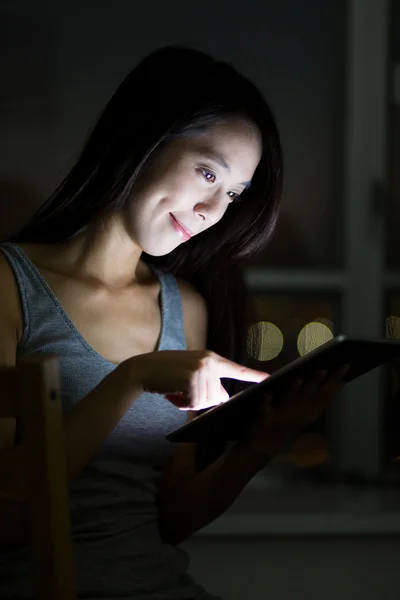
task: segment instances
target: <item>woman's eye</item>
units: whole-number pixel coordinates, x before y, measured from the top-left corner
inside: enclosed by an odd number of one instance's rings
[[[216,174],[208,169],[206,168],[200,168],[200,171],[203,177],[207,182],[211,183],[215,183],[216,179]],[[237,202],[242,200],[242,198],[240,194],[232,191],[228,191],[227,194],[231,201],[231,203]]]
[[[216,175],[212,172],[207,169],[203,169],[205,168],[201,169],[201,172],[205,180],[211,183],[214,183],[216,179]]]
[[[227,193],[229,197],[232,201],[233,202],[237,202],[241,200],[241,195],[237,193],[231,191]]]

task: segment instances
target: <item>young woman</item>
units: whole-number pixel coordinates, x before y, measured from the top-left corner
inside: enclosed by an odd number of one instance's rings
[[[183,600],[212,598],[187,573],[188,559],[176,545],[226,510],[250,479],[274,456],[299,427],[317,417],[341,384],[342,371],[329,378],[320,372],[310,381],[296,382],[279,401],[279,411],[270,412],[268,400],[247,428],[244,437],[202,469],[196,469],[197,446],[189,444],[176,449],[164,436],[200,410],[227,400],[229,385],[224,379],[260,382],[267,374],[243,367],[247,321],[239,262],[264,247],[275,225],[281,192],[282,164],[279,136],[271,112],[254,85],[229,66],[193,50],[167,47],[148,56],[127,76],[106,107],[71,172],[23,231],[0,248],[0,363],[11,365],[30,353],[53,352],[59,356],[65,419],[65,435],[79,598]],[[0,595],[4,598],[30,598],[25,542],[26,528],[20,502],[1,512]],[[8,421],[0,424],[0,481],[4,492],[21,497],[21,441],[16,422]]]

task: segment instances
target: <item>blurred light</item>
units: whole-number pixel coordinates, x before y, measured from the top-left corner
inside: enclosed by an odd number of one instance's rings
[[[396,316],[389,316],[386,320],[386,336],[387,338],[396,339],[400,339],[400,318]]]
[[[268,361],[277,357],[282,350],[284,342],[283,334],[277,326],[270,322],[263,321],[253,324],[249,329],[247,339],[247,351],[249,356],[259,361]]]
[[[298,337],[297,343],[298,353],[302,356],[310,352],[333,338],[333,334],[330,328],[323,323],[311,322],[302,329]]]
[[[332,331],[333,331],[334,327],[334,325],[332,321],[324,317],[318,317],[314,319],[311,322],[320,323],[326,326]]]
[[[300,468],[310,468],[319,466],[327,462],[329,458],[329,454],[325,437],[320,434],[304,434],[298,438],[292,447],[288,457],[289,462]]]

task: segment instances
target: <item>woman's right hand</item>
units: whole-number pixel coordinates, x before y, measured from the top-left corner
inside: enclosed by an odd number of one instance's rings
[[[139,355],[130,359],[133,377],[137,385],[144,391],[162,394],[175,405],[182,410],[202,410],[229,400],[229,396],[221,383],[221,378],[230,378],[243,381],[258,383],[269,377],[267,373],[245,367],[220,356],[211,351],[206,350],[190,351],[168,350]]]

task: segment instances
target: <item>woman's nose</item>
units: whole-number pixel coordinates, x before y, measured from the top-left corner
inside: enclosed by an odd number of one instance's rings
[[[208,222],[212,224],[218,221],[223,215],[226,207],[224,207],[221,196],[222,196],[221,192],[216,191],[216,192],[208,196],[197,203],[194,208],[194,212],[203,220]]]

